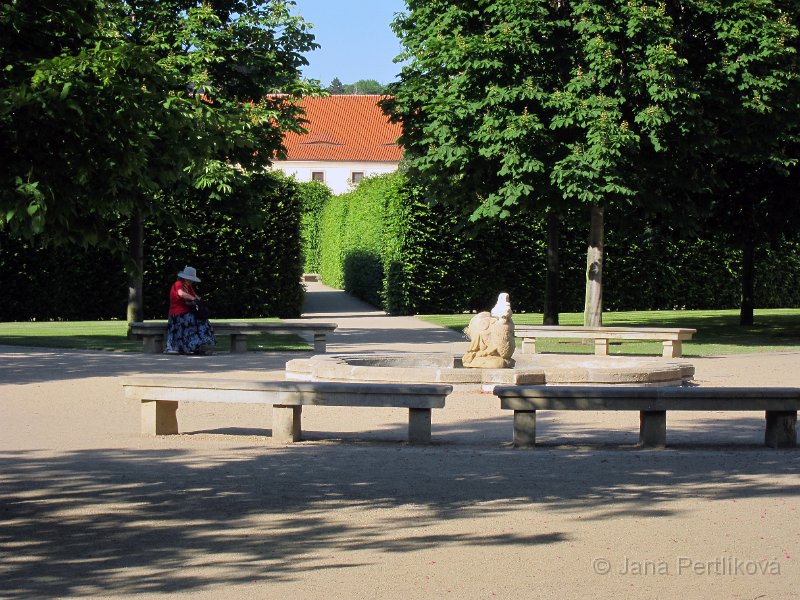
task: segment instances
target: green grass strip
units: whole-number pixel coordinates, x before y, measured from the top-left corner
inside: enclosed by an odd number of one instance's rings
[[[58,321],[54,322],[18,322],[0,323],[0,345],[4,345],[110,351],[135,352],[142,352],[142,341],[127,338],[127,323],[123,321]],[[247,337],[248,351],[307,351],[312,349],[311,345],[299,336],[291,334],[260,334]],[[230,350],[230,336],[219,336],[215,351],[226,352]],[[266,322],[275,322],[279,319],[232,319],[228,321]]]
[[[603,326],[636,327],[691,328],[698,330],[691,341],[683,343],[683,356],[707,356],[759,352],[796,351],[800,349],[800,309],[760,309],[755,312],[755,324],[751,326],[739,326],[739,310],[707,310],[607,312],[603,314]],[[574,339],[562,339],[553,338],[536,340],[537,352],[547,352],[593,354],[593,346]],[[610,354],[640,354],[657,355],[661,353],[661,342],[633,341],[609,341]],[[453,315],[418,315],[423,320],[461,332],[468,324],[472,314],[457,314]],[[514,324],[542,325],[542,313],[520,313],[513,315]],[[561,325],[582,325],[583,313],[560,313],[559,320]]]
[[[694,339],[683,344],[683,356],[707,356],[756,352],[797,351],[800,347],[800,309],[762,309],[755,312],[755,324],[751,326],[739,326],[739,310],[695,311],[640,311],[603,313],[603,323],[608,326],[696,328]],[[60,321],[56,322],[24,322],[0,323],[0,345],[138,352],[142,351],[142,341],[127,339],[127,323],[123,321],[91,321],[71,322]],[[264,334],[248,336],[248,350],[253,351],[308,351],[313,347],[299,336],[288,334]],[[576,340],[537,339],[537,351],[548,352],[593,354],[593,345]],[[661,353],[660,342],[635,341],[611,342],[608,351],[613,354],[636,354],[657,355]],[[423,320],[459,331],[466,327],[472,315],[467,314],[449,315],[419,315]],[[521,313],[513,315],[515,324],[542,325],[542,315],[538,313]],[[581,313],[561,313],[559,322],[564,325],[581,325],[583,317]],[[224,352],[229,350],[229,336],[220,336],[216,350]],[[233,321],[274,322],[278,319],[234,319]]]

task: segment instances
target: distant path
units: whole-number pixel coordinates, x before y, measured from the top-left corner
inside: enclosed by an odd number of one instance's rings
[[[307,291],[303,311],[303,319],[324,322],[336,322],[339,326],[328,344],[328,352],[436,352],[463,353],[467,345],[464,336],[451,330],[425,322],[412,316],[390,316],[340,290],[335,289],[318,282],[306,282]]]

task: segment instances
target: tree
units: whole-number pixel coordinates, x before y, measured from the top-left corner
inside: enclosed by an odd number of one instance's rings
[[[705,163],[712,166],[715,177],[712,194],[702,198],[708,205],[708,222],[713,230],[727,237],[742,254],[742,284],[740,324],[753,325],[755,304],[754,289],[757,248],[781,238],[783,234],[796,231],[800,218],[800,205],[796,196],[800,170],[800,139],[800,71],[798,61],[800,3],[793,1],[761,2],[754,3],[737,2],[727,7],[706,7],[706,14],[713,23],[710,34],[702,40],[703,55],[713,57],[705,66],[703,112],[707,137]]]
[[[276,154],[282,154],[282,132],[299,129],[301,111],[290,99],[318,91],[316,85],[300,79],[299,68],[307,62],[301,54],[316,47],[304,21],[288,13],[293,2],[241,0],[163,0],[158,2],[83,0],[46,0],[37,3],[5,2],[0,10],[0,138],[5,159],[0,166],[0,226],[23,236],[40,235],[55,242],[113,243],[108,224],[129,217],[140,224],[142,212],[162,214],[161,199],[191,187],[225,191],[241,172],[263,169]]]
[[[342,83],[338,77],[334,77],[331,82],[327,89],[328,92],[333,95],[342,95],[346,93],[344,87]]]
[[[699,192],[720,179],[714,168],[722,154],[737,143],[735,130],[718,127],[726,119],[737,119],[728,109],[750,93],[731,84],[722,89],[729,95],[709,116],[708,98],[720,99],[715,72],[724,77],[741,70],[742,82],[753,76],[765,82],[757,91],[775,91],[765,83],[785,81],[788,65],[761,59],[771,53],[756,42],[777,39],[768,31],[789,2],[752,1],[720,4],[688,0],[669,4],[653,0],[570,1],[566,0],[409,0],[407,14],[399,16],[393,25],[405,48],[399,59],[408,61],[383,107],[404,126],[402,141],[409,155],[410,175],[426,185],[432,202],[458,204],[471,219],[503,218],[515,211],[539,211],[557,214],[571,206],[586,206],[591,210],[584,325],[601,325],[604,213],[640,208],[643,213],[670,215],[691,204],[700,213]],[[733,44],[739,22],[748,17],[753,35],[747,43]],[[764,131],[771,140],[787,127],[783,115]],[[779,28],[788,45],[794,34],[784,25]],[[797,114],[796,101],[787,106]]]
[[[326,90],[333,95],[371,94],[384,94],[386,90],[386,86],[373,79],[361,80],[351,84],[343,84],[336,76]]]
[[[352,84],[348,84],[344,85],[344,94],[375,94],[379,95],[385,93],[386,86],[373,79],[368,79],[364,80],[359,80]]]
[[[397,84],[389,86],[394,99],[384,105],[403,126],[402,142],[410,155],[411,174],[429,182],[430,195],[440,201],[461,204],[472,219],[507,217],[513,211],[552,211],[555,215],[578,203],[591,207],[592,229],[587,257],[587,325],[600,324],[601,308],[603,213],[607,206],[624,206],[636,196],[636,156],[648,149],[652,155],[670,121],[670,104],[682,103],[688,94],[677,82],[682,63],[670,49],[669,18],[644,2],[553,2],[526,0],[452,2],[441,0],[433,2],[409,1],[410,12],[396,19],[394,26],[406,49],[400,58],[408,61]]]

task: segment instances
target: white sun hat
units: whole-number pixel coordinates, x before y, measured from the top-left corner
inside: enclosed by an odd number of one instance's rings
[[[182,271],[177,274],[178,277],[189,280],[195,282],[199,282],[201,281],[197,276],[195,267],[186,266]]]

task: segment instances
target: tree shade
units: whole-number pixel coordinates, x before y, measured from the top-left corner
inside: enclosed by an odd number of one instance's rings
[[[587,256],[586,325],[599,324],[602,312],[603,228],[606,214],[631,210],[672,220],[677,230],[707,216],[727,185],[725,164],[771,165],[788,174],[798,159],[791,145],[798,128],[798,1],[715,2],[634,0],[575,1],[565,0],[409,0],[407,13],[399,16],[393,25],[405,48],[400,57],[406,63],[384,106],[394,119],[402,122],[410,176],[426,189],[428,201],[451,204],[473,219],[502,219],[521,211],[563,213],[568,207],[590,207],[592,228]]]

